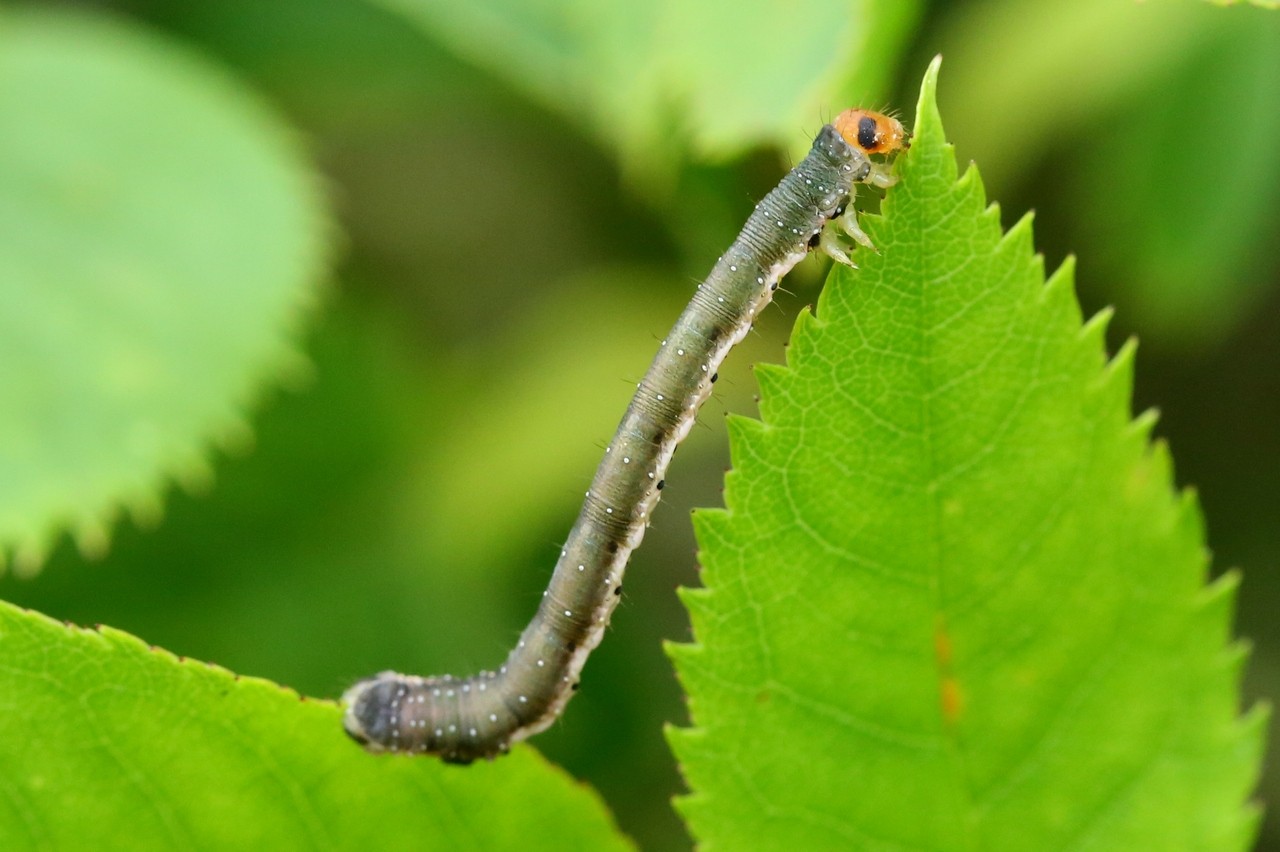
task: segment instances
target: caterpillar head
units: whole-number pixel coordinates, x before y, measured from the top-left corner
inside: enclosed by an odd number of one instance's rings
[[[870,110],[855,108],[840,113],[832,123],[847,143],[867,154],[890,154],[909,147],[910,135],[898,120],[888,115]]]

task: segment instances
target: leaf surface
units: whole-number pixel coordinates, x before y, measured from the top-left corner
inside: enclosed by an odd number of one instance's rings
[[[90,843],[134,849],[512,849],[628,849],[596,795],[522,745],[501,761],[459,768],[431,759],[372,756],[342,736],[339,707],[332,702],[307,700],[266,680],[238,677],[216,666],[178,658],[114,629],[87,630],[61,625],[45,617],[0,602],[0,809],[0,835],[6,848],[81,848]]]
[[[6,549],[16,550],[19,568],[37,568],[57,532],[69,528],[89,554],[103,550],[121,505],[147,520],[160,512],[160,491],[171,476],[196,484],[208,477],[207,446],[214,439],[231,445],[248,437],[243,413],[265,382],[299,366],[290,338],[311,301],[325,260],[327,217],[315,179],[283,124],[234,81],[185,50],[120,23],[83,15],[11,10],[0,14],[0,384],[0,565]]]
[[[1193,495],[1174,492],[1168,452],[1148,439],[1154,417],[1129,418],[1133,347],[1104,360],[1105,315],[1082,325],[1068,263],[1046,282],[1026,218],[1004,234],[973,168],[960,178],[935,105],[936,62],[924,80],[913,144],[878,216],[862,218],[880,253],[859,252],[862,270],[834,272],[814,314],[801,314],[785,366],[760,368],[761,422],[737,417],[731,427],[734,468],[726,480],[725,508],[696,515],[706,589],[684,592],[697,643],[671,648],[695,724],[670,736],[692,793],[679,804],[704,849],[1245,849],[1257,818],[1244,804],[1258,771],[1262,714],[1236,715],[1242,650],[1228,643],[1235,577],[1207,585],[1202,521]]]

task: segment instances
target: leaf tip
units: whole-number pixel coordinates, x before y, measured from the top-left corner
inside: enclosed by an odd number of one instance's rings
[[[51,544],[48,536],[26,538],[14,548],[11,564],[14,575],[20,579],[30,579],[40,572],[49,556]]]
[[[1118,383],[1123,389],[1126,407],[1131,396],[1132,383],[1136,361],[1136,354],[1138,346],[1138,339],[1130,335],[1106,364],[1103,373],[1103,380],[1104,384]]]
[[[247,456],[252,450],[255,443],[255,436],[254,431],[247,417],[242,413],[234,413],[229,415],[212,429],[212,441],[220,450],[228,455],[239,456]]]
[[[1128,427],[1130,432],[1144,440],[1149,440],[1151,433],[1158,422],[1160,417],[1160,410],[1156,407],[1149,407],[1131,420]]]
[[[679,586],[676,590],[677,597],[686,608],[691,610],[705,607],[706,602],[710,598],[711,593],[708,589],[699,587]]]
[[[1100,346],[1104,342],[1106,331],[1114,315],[1115,311],[1112,306],[1106,306],[1100,309],[1085,321],[1081,327],[1079,334],[1082,339],[1097,338]]]
[[[94,561],[102,559],[109,550],[111,531],[114,521],[114,512],[109,512],[103,517],[96,517],[86,518],[80,521],[73,530],[73,535],[78,551],[86,561]]]
[[[162,495],[156,490],[149,488],[142,488],[124,497],[124,504],[130,516],[139,529],[146,531],[153,530],[159,526],[164,516],[164,501]]]
[[[936,100],[937,83],[942,57],[939,53],[931,61],[923,77],[917,104],[915,125],[912,132],[914,145],[923,143],[926,147],[932,144],[942,144],[945,140],[941,119]]]
[[[1065,290],[1074,299],[1074,288],[1075,272],[1077,261],[1074,254],[1068,254],[1054,271],[1048,277],[1043,288],[1045,295],[1050,296]]]
[[[665,639],[662,643],[663,652],[672,662],[679,666],[701,650],[701,646],[691,642],[679,642]]]

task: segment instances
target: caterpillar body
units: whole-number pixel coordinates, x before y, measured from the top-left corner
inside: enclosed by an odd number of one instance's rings
[[[855,241],[870,247],[870,241],[858,226],[852,201],[858,182],[887,187],[895,181],[885,164],[872,162],[869,153],[891,154],[906,146],[909,137],[897,120],[869,110],[847,110],[819,131],[808,153],[756,207],[737,238],[715,265],[661,345],[627,409],[586,494],[585,502],[564,546],[538,610],[502,667],[465,678],[446,676],[423,677],[385,672],[357,683],[345,693],[344,728],[351,737],[372,751],[436,754],[447,762],[463,764],[505,753],[511,743],[544,730],[555,720],[579,685],[579,675],[588,655],[598,645],[622,591],[622,577],[631,552],[639,545],[664,485],[663,477],[677,444],[687,435],[728,351],[746,335],[758,313],[768,304],[779,282],[812,248],[819,247],[841,262],[852,265],[839,235],[826,225],[834,220]]]

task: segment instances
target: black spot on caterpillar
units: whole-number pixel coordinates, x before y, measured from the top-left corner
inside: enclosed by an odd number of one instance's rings
[[[639,386],[596,473],[537,612],[506,661],[496,672],[482,672],[466,679],[449,676],[422,677],[385,672],[355,684],[345,693],[344,727],[349,736],[372,751],[435,754],[447,762],[463,764],[505,753],[511,743],[548,728],[579,686],[579,675],[589,653],[598,645],[622,591],[621,579],[631,552],[639,545],[665,483],[664,474],[677,445],[687,435],[728,351],[744,337],[785,274],[816,245],[843,263],[851,263],[837,235],[827,225],[833,218],[856,242],[871,245],[857,224],[852,203],[857,182],[889,187],[894,181],[887,168],[868,159],[868,153],[893,153],[906,145],[907,134],[895,119],[865,110],[847,110],[819,131],[810,151],[755,208],[738,237],[714,266],[664,341]]]

